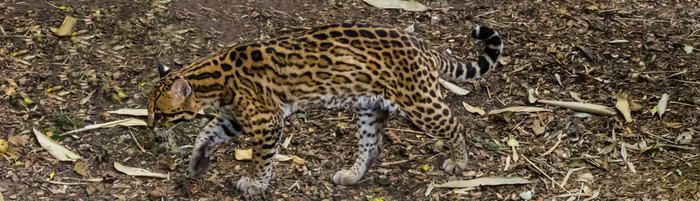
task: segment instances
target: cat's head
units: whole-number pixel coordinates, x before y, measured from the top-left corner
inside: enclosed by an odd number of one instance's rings
[[[170,68],[162,64],[158,64],[158,70],[160,77],[160,79],[151,92],[148,99],[148,112],[147,123],[149,127],[169,127],[180,121],[193,119],[200,108],[197,105],[193,93],[192,86],[184,79],[180,76],[170,72]]]

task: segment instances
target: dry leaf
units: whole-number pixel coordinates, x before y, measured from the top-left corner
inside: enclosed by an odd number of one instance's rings
[[[8,151],[9,147],[9,143],[3,139],[0,139],[0,154],[4,154]]]
[[[7,141],[11,143],[16,146],[25,146],[28,142],[29,136],[27,135],[15,135],[17,136],[9,137]]]
[[[414,24],[411,24],[410,26],[404,29],[404,31],[411,33],[415,32],[415,29]]]
[[[580,94],[579,94],[575,92],[569,92],[570,96],[575,100],[578,102],[585,102],[580,98]]]
[[[295,135],[293,134],[292,134],[286,138],[285,139],[282,145],[281,146],[286,149],[289,145],[291,142],[291,138]]]
[[[78,102],[82,105],[88,102],[92,96],[95,92],[97,90],[94,90],[88,94],[88,96],[80,100],[82,101]]]
[[[61,36],[71,36],[73,31],[72,31],[75,24],[77,20],[76,18],[70,16],[66,16],[64,19],[64,20],[61,25],[55,33],[56,35]]]
[[[615,112],[604,106],[593,104],[584,103],[576,102],[556,101],[546,100],[538,100],[538,102],[545,104],[557,106],[566,108],[579,111],[603,115],[613,115],[616,113]]]
[[[480,115],[484,115],[485,113],[485,112],[482,108],[476,107],[474,107],[470,105],[465,102],[463,102],[463,105],[468,112],[472,113],[476,113]]]
[[[37,139],[37,140],[43,148],[47,150],[50,154],[56,158],[61,161],[75,161],[81,158],[81,156],[80,156],[58,144],[49,138],[39,131],[34,128],[33,127],[33,131]]]
[[[80,175],[85,177],[89,176],[87,174],[88,165],[82,160],[78,161],[77,161],[74,166],[74,171]]]
[[[529,184],[529,181],[521,177],[485,177],[481,178],[467,180],[457,180],[448,182],[444,184],[439,184],[433,186],[435,187],[458,188],[472,188],[481,186],[500,185],[524,184]]]
[[[536,97],[535,96],[535,89],[528,89],[528,100],[530,103],[534,103],[536,102],[538,98]]]
[[[617,99],[616,106],[616,107],[623,115],[626,121],[626,123],[629,123],[633,121],[631,114],[631,111],[629,106],[629,102],[627,100],[628,95],[625,93],[617,93],[613,95],[613,98]]]
[[[140,116],[147,116],[148,114],[148,113],[147,109],[137,109],[123,108],[115,111],[108,111],[108,113],[115,114],[123,115]]]
[[[441,78],[439,78],[439,81],[441,85],[450,91],[456,94],[461,95],[465,95],[469,93],[469,91],[458,86],[445,80]]]
[[[429,9],[430,8],[418,2],[413,1],[391,0],[362,0],[365,2],[373,6],[378,8],[391,9],[403,9],[409,11],[425,11]]]
[[[238,160],[251,160],[252,158],[252,149],[235,149],[235,159]]]
[[[303,159],[295,155],[292,155],[293,164],[294,163],[299,165],[303,165],[306,161]]]
[[[540,112],[551,112],[551,110],[537,107],[523,106],[515,106],[511,107],[495,110],[488,112],[489,115],[502,113],[505,112],[517,112],[521,113]]]
[[[661,118],[663,114],[666,110],[668,102],[670,97],[668,94],[664,93],[658,103],[657,106],[658,113],[660,118]]]
[[[434,187],[434,183],[436,182],[432,181],[428,186],[425,193],[423,194],[427,197],[429,196]]]
[[[276,154],[274,158],[275,158],[276,161],[282,162],[292,160],[292,157],[284,156],[286,155]]]
[[[128,175],[133,176],[141,176],[150,177],[163,178],[167,178],[168,176],[167,174],[159,173],[155,173],[145,169],[132,167],[124,166],[118,162],[114,162],[114,168],[119,171]]]
[[[110,128],[116,126],[147,126],[146,122],[140,119],[131,118],[127,118],[129,119],[118,120],[100,124],[96,124],[87,126],[83,128],[74,130],[64,133],[65,134],[75,133],[99,128]]]
[[[236,160],[243,161],[253,160],[252,159],[252,149],[235,149],[235,153],[234,155]],[[276,161],[282,162],[291,160],[295,163],[302,164],[306,161],[296,156],[291,157],[279,154],[276,154],[274,157]]]

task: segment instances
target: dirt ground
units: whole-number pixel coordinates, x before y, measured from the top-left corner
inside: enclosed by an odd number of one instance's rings
[[[359,0],[306,1],[302,0],[202,0],[162,0],[158,1],[98,0],[17,1],[7,0],[0,4],[0,140],[9,141],[9,149],[0,160],[0,200],[178,200],[182,199],[227,200],[265,199],[270,200],[521,200],[520,193],[532,190],[535,200],[584,200],[591,197],[600,200],[700,200],[700,50],[700,1],[686,0],[654,1],[597,1],[589,0],[543,1],[490,0],[460,1],[449,0],[419,1],[431,7],[430,11],[418,12],[375,8]],[[448,156],[445,148],[402,118],[394,115],[389,123],[381,157],[358,185],[337,187],[330,179],[332,174],[355,161],[356,140],[352,108],[328,109],[310,106],[289,117],[284,132],[292,141],[280,153],[304,160],[277,163],[269,190],[261,197],[245,197],[235,189],[235,183],[248,169],[249,162],[234,160],[234,150],[247,148],[247,138],[222,146],[212,157],[212,166],[201,180],[184,180],[192,142],[198,131],[207,121],[206,116],[178,126],[168,135],[153,134],[144,127],[118,127],[60,135],[64,132],[92,124],[127,118],[106,112],[122,108],[145,108],[147,94],[157,79],[156,63],[161,62],[177,67],[240,43],[277,36],[323,24],[342,22],[348,20],[384,23],[404,28],[411,26],[441,51],[449,49],[459,56],[475,58],[483,44],[468,37],[474,24],[491,26],[500,31],[505,43],[504,64],[478,82],[458,84],[471,92],[463,96],[450,93],[446,98],[463,123],[471,129],[469,136],[471,163],[462,175],[450,175],[441,170],[442,161]],[[615,115],[593,115],[559,107],[528,102],[528,89],[535,89],[540,99],[585,102],[615,108],[614,93],[627,93],[634,121],[627,124],[620,111]],[[481,177],[523,177],[532,183],[521,185],[483,186],[461,192],[446,188],[435,188],[426,195],[430,185]],[[60,162],[43,150],[32,132],[34,127],[84,158],[77,162]],[[512,106],[533,106],[550,109],[551,112],[528,113],[474,114],[464,110],[462,102],[491,111]],[[128,176],[114,169],[113,162],[169,174],[169,179]],[[68,15],[78,18],[73,36],[59,37],[52,32]],[[653,111],[664,93],[670,97],[662,119]],[[516,155],[508,145],[511,138],[519,142]]]

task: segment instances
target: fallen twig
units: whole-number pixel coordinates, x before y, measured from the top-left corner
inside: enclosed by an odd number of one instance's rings
[[[562,189],[568,193],[572,193],[569,191],[563,186],[547,174],[531,161],[525,156],[522,153],[521,156],[522,157],[532,166],[542,174],[552,181],[553,182]]]
[[[50,181],[45,181],[52,184],[63,185],[83,185],[88,184],[84,182],[80,182],[74,183],[66,182]]]

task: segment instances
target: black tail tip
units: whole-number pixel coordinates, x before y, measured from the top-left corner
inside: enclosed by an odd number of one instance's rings
[[[496,33],[495,30],[492,29],[487,27],[481,26],[476,26],[473,31],[472,33],[472,37],[478,39],[482,39],[480,40],[486,39],[490,37]]]

